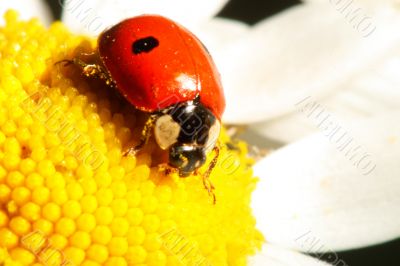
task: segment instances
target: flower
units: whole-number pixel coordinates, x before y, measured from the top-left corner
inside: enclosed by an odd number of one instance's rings
[[[252,160],[246,157],[247,151],[244,143],[237,143],[235,150],[221,149],[219,162],[212,174],[220,176],[215,182],[218,204],[214,206],[207,192],[203,187],[200,176],[182,179],[175,173],[167,175],[156,166],[163,155],[154,142],[148,143],[142,153],[136,156],[122,156],[123,150],[131,141],[139,141],[144,115],[121,101],[109,88],[96,82],[88,83],[80,73],[56,63],[62,59],[75,57],[79,51],[88,52],[93,51],[93,40],[71,34],[61,23],[53,23],[47,31],[35,18],[26,22],[19,21],[15,12],[9,11],[5,14],[6,24],[0,31],[3,40],[0,51],[4,57],[0,60],[1,82],[1,152],[2,156],[0,190],[0,246],[12,259],[25,265],[36,263],[47,265],[168,265],[192,264],[207,265],[243,264],[247,256],[254,253],[261,245],[263,238],[256,228],[250,209],[250,194],[256,182],[251,169]],[[219,139],[224,143],[231,142],[225,132]]]
[[[397,68],[399,63],[396,47],[400,39],[395,33],[399,25],[397,1],[374,2],[370,0],[354,1],[308,1],[250,27],[239,22],[212,17],[226,1],[201,2],[181,1],[86,1],[78,6],[78,1],[65,1],[63,20],[73,29],[96,35],[101,27],[105,27],[125,17],[145,12],[160,13],[174,18],[198,34],[210,49],[219,67],[225,87],[228,105],[224,119],[227,123],[248,125],[248,139],[264,148],[272,141],[284,147],[257,162],[254,173],[261,178],[251,201],[258,226],[268,240],[261,251],[250,261],[254,264],[266,264],[312,265],[321,263],[288,249],[307,252],[351,249],[378,243],[399,237],[400,189],[398,176],[400,169],[396,161],[399,155],[399,129],[397,122],[399,103]],[[313,248],[312,241],[320,244]]]

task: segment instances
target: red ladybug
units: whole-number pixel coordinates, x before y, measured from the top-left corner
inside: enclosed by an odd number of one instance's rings
[[[207,50],[197,37],[180,25],[166,18],[156,15],[144,15],[124,20],[102,33],[98,39],[98,52],[104,66],[88,64],[78,59],[64,60],[80,66],[86,76],[102,78],[110,85],[115,87],[128,101],[138,109],[151,114],[144,128],[140,144],[130,149],[128,153],[136,152],[146,143],[153,129],[156,140],[161,149],[169,150],[169,165],[179,171],[179,175],[183,177],[190,175],[205,163],[207,153],[214,149],[217,153],[208,170],[204,175],[204,183],[215,165],[218,154],[216,143],[220,130],[220,120],[225,107],[224,96],[219,74],[212,59]],[[210,193],[212,185],[204,184]]]

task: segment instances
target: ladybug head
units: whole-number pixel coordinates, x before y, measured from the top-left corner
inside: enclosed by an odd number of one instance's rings
[[[155,138],[159,146],[165,150],[169,149],[169,164],[173,167],[179,169],[180,176],[187,176],[203,165],[206,160],[206,154],[214,148],[220,131],[220,123],[211,112],[196,99],[196,100],[179,103],[163,110],[155,125]]]
[[[182,178],[188,176],[198,168],[204,164],[206,160],[206,155],[202,147],[190,146],[181,145],[177,144],[170,148],[169,159],[169,164],[173,167],[179,169],[179,174]]]

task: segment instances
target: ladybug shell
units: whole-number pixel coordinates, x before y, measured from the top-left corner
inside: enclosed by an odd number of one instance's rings
[[[200,102],[212,112],[220,120],[225,107],[225,101],[219,74],[211,57],[204,46],[193,34],[183,27],[168,19],[157,15],[143,15],[125,20],[102,33],[98,40],[99,54],[105,66],[116,83],[119,91],[138,109],[149,112],[160,110],[177,103],[192,100],[199,94]]]

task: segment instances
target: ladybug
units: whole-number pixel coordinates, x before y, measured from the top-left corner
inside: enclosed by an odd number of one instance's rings
[[[150,114],[142,132],[140,143],[136,146],[128,149],[126,154],[134,154],[144,146],[153,132],[158,146],[169,153],[169,159],[167,171],[177,171],[180,177],[186,177],[194,173],[206,162],[206,154],[215,151],[215,156],[208,169],[203,175],[203,183],[210,194],[214,188],[208,178],[215,164],[219,153],[217,141],[220,132],[221,124],[220,120],[225,108],[225,99],[218,71],[210,55],[205,47],[195,35],[174,21],[158,15],[143,15],[124,20],[105,31],[98,37],[98,52],[102,65],[84,63],[81,59],[63,60],[67,64],[71,63],[80,67],[85,76],[103,79],[109,86],[117,89],[135,108]]]

